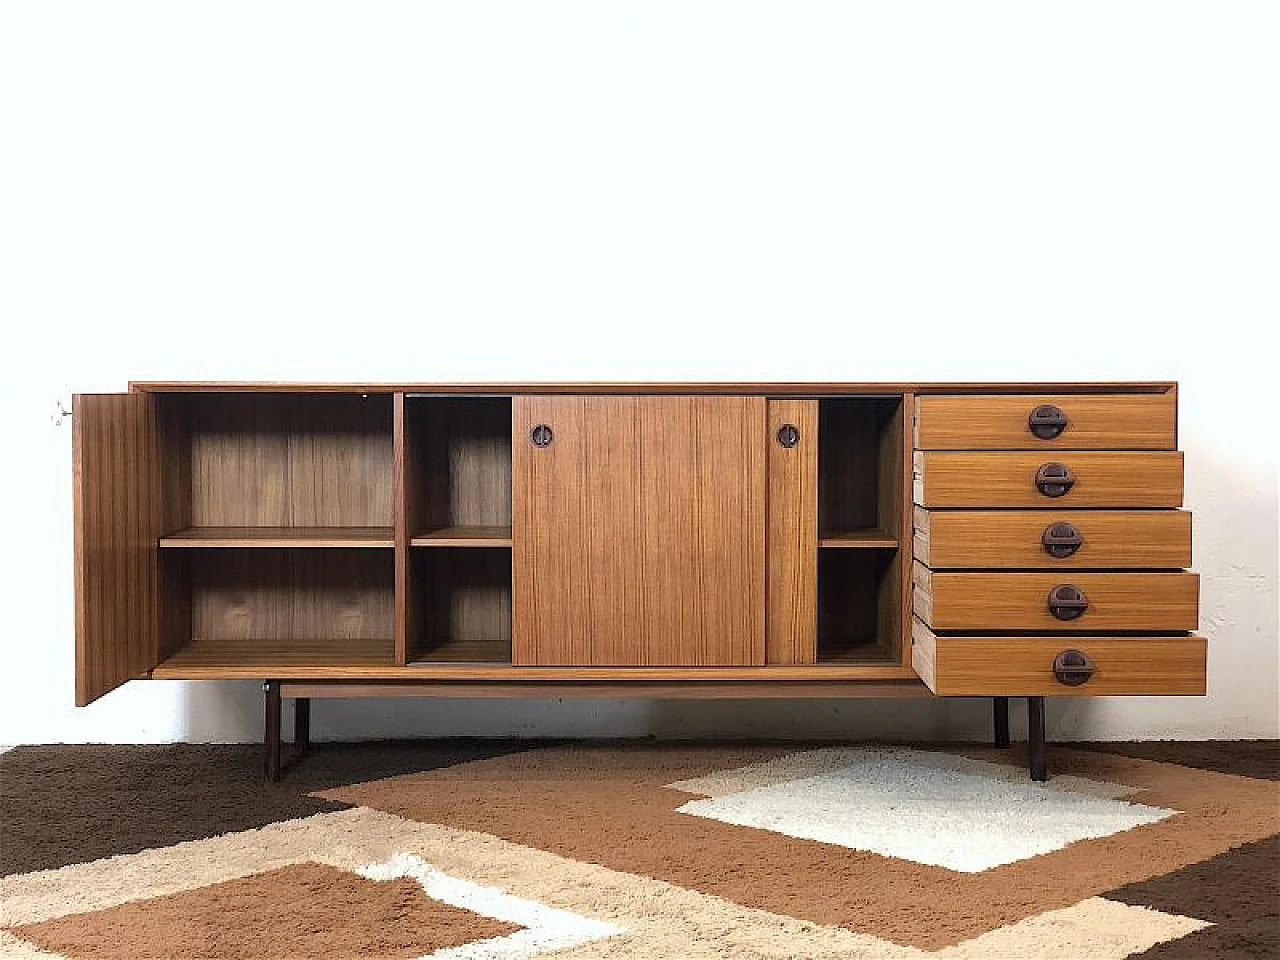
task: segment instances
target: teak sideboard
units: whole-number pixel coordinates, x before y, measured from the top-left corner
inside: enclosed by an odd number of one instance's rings
[[[720,697],[991,696],[997,743],[1008,744],[1008,697],[1028,697],[1031,776],[1045,778],[1044,697],[1205,693],[1207,644],[1198,635],[1198,596],[1178,441],[1175,383],[1122,383],[819,384],[815,383],[363,384],[134,383],[127,393],[75,397],[76,703],[85,705],[131,679],[259,679],[265,686],[266,775],[279,776],[281,698],[295,699],[295,750],[305,752],[313,696],[558,696]]]

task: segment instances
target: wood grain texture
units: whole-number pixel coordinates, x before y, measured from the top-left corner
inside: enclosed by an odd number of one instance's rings
[[[392,396],[393,418],[393,519],[394,537],[393,658],[398,666],[408,662],[411,637],[421,633],[417,606],[410,603],[413,589],[411,562],[411,533],[418,526],[417,506],[418,502],[417,491],[421,488],[419,459],[408,432],[406,398],[401,391]]]
[[[763,398],[624,397],[516,397],[513,420],[514,657],[519,664],[652,665],[762,664],[764,658],[765,406]],[[531,445],[528,432],[540,422],[552,426],[555,441],[545,449]]]
[[[813,664],[817,655],[817,616],[818,400],[769,400],[767,407],[767,457],[768,487],[766,548],[767,586],[766,615],[766,662],[774,664]],[[788,449],[777,441],[778,430],[789,423],[799,430],[799,443]]]
[[[162,536],[158,542],[161,548],[182,549],[234,548],[392,548],[395,544],[393,527],[192,527]]]
[[[1189,631],[1198,628],[1199,575],[1188,572],[1105,572],[1073,570],[1068,572],[935,572],[917,561],[913,573],[915,615],[934,630],[1031,630],[1079,632],[1125,630],[1146,631]],[[1063,583],[1076,586],[1088,598],[1089,608],[1074,620],[1061,621],[1048,612],[1049,591]]]
[[[1205,695],[1207,648],[1204,638],[1196,636],[1141,637],[1070,636],[1023,636],[1019,637],[975,636],[954,637],[938,636],[917,620],[913,632],[914,665],[922,678],[937,695],[978,696]],[[1082,650],[1095,664],[1096,673],[1083,686],[1065,686],[1054,677],[1052,666],[1057,654],[1068,649]]]
[[[898,437],[899,447],[895,454],[900,466],[897,477],[898,492],[896,533],[899,538],[901,547],[897,554],[897,610],[894,628],[900,663],[907,669],[911,664],[911,623],[913,562],[908,547],[912,541],[913,520],[911,503],[914,482],[912,430],[918,399],[914,394],[906,393],[902,399]]]
[[[1163,393],[1177,388],[1173,381],[1063,382],[1057,383],[999,382],[727,382],[585,381],[575,382],[525,381],[521,382],[385,383],[212,381],[132,381],[129,390],[149,392],[277,393],[284,392],[310,393],[429,394],[484,395],[701,395],[786,396],[866,395],[871,396],[912,392],[928,394],[973,393],[992,394]]]
[[[931,396],[921,398],[917,411],[915,445],[918,449],[965,450],[996,449],[1126,449],[1171,450],[1177,447],[1176,418],[1176,394],[1172,391],[1159,394],[1032,395],[1026,396]],[[1043,404],[1057,405],[1067,416],[1067,426],[1057,438],[1041,439],[1030,432],[1027,418],[1036,407]]]
[[[1058,569],[1156,568],[1179,569],[1192,565],[1192,514],[1181,510],[930,510],[916,506],[914,514],[914,557],[933,569],[956,568],[1035,568]],[[1080,548],[1071,557],[1055,558],[1046,553],[1040,540],[1045,530],[1056,522],[1071,522],[1085,539]]]
[[[410,435],[408,447],[415,464],[415,488],[409,491],[413,529],[470,526],[511,527],[511,400],[506,397],[412,397],[406,399],[406,429]]]
[[[606,698],[633,697],[651,699],[776,699],[874,697],[929,697],[931,692],[918,680],[898,681],[833,681],[825,682],[776,680],[767,684],[750,681],[703,681],[681,682],[627,681],[579,681],[567,683],[529,680],[508,682],[454,681],[394,682],[290,681],[282,684],[281,690],[284,697],[334,698],[440,697],[477,698],[543,697],[556,698]]]
[[[154,398],[140,394],[78,395],[73,398],[73,488],[77,706],[83,706],[153,667],[160,660],[160,576],[157,546],[165,511],[161,466],[162,458]]]
[[[355,640],[385,640],[390,658],[394,634],[394,577],[392,552],[377,550],[209,550],[189,553],[189,567],[193,641],[218,640],[272,643]]]
[[[191,504],[189,525],[201,527],[358,526],[393,526],[394,481],[391,397],[325,395],[306,396],[211,394],[183,398],[189,436]]]
[[[1183,454],[1175,451],[1145,452],[1058,451],[1050,453],[1004,452],[915,452],[913,502],[927,507],[1008,507],[1054,509],[1077,507],[1180,507],[1183,497]],[[1041,493],[1034,482],[1037,469],[1046,462],[1065,463],[1075,475],[1076,483],[1067,494],[1053,499]]]

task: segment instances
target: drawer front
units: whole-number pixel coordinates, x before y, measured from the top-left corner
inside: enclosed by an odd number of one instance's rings
[[[1142,631],[1189,631],[1198,628],[1199,575],[1187,572],[1105,572],[1083,571],[1057,572],[935,572],[917,561],[913,569],[913,608],[916,616],[934,630],[1026,630],[1082,632],[1127,630]],[[1075,587],[1083,596],[1083,601],[1074,597],[1063,587]]]
[[[1204,695],[1206,691],[1206,640],[1197,636],[1146,637],[1050,636],[999,637],[995,636],[939,637],[918,620],[913,623],[913,665],[932,691],[939,695],[1006,696],[1184,695]],[[1062,674],[1069,682],[1064,682],[1055,671],[1055,660],[1073,650],[1087,657],[1088,672],[1075,665]],[[1068,655],[1064,659],[1079,665],[1080,658]]]
[[[1176,450],[1176,394],[1171,391],[1160,394],[1142,394],[1011,396],[922,396],[917,399],[915,445],[919,449],[1103,449]]]
[[[969,452],[917,451],[914,455],[914,501],[925,507],[1036,507],[1049,510],[1058,507],[1178,507],[1183,501],[1183,454],[1177,451],[1143,452],[1087,452],[1055,451],[1052,456],[1038,452]]]
[[[1150,568],[1181,569],[1191,566],[1191,513],[1179,510],[1122,511],[1118,510],[986,510],[936,511],[917,506],[914,511],[914,556],[933,570],[945,568]]]

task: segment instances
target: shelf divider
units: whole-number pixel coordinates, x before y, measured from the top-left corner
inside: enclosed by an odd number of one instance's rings
[[[454,525],[426,529],[414,535],[411,540],[412,547],[510,547],[512,543],[511,526],[481,525]]]
[[[897,537],[882,529],[876,528],[858,528],[852,530],[827,532],[820,535],[818,541],[818,547],[823,548],[868,549],[879,549],[896,548],[899,544]]]
[[[388,527],[190,527],[159,538],[159,547],[166,549],[250,548],[379,548],[390,549],[394,547],[393,529]]]

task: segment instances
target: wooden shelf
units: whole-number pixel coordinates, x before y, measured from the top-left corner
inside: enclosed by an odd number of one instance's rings
[[[847,531],[827,533],[819,536],[818,546],[824,548],[863,549],[877,549],[896,548],[899,544],[898,539],[881,528],[859,528]]]
[[[512,535],[511,526],[456,525],[428,529],[414,535],[411,539],[412,546],[427,547],[512,547]]]
[[[836,639],[824,641],[818,649],[817,664],[846,666],[890,664],[897,663],[896,658],[883,644],[867,640]]]
[[[510,665],[512,657],[512,647],[510,639],[474,639],[448,641],[425,651],[414,651],[409,665],[453,663],[466,663]]]
[[[243,676],[262,677],[282,676],[301,669],[308,675],[344,676],[351,668],[394,667],[394,643],[391,637],[368,639],[334,638],[299,640],[259,639],[199,639],[189,644],[159,664],[152,672],[154,678],[186,678]]]
[[[394,548],[394,537],[392,527],[264,527],[191,527],[160,538],[159,546],[164,548]]]

